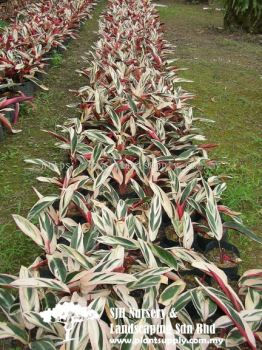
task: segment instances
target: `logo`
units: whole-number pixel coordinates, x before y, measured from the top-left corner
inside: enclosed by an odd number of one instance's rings
[[[56,305],[53,309],[46,310],[39,313],[44,322],[51,324],[52,323],[60,323],[64,324],[65,334],[65,343],[74,339],[70,339],[70,333],[77,323],[81,323],[86,320],[91,319],[99,319],[99,315],[96,311],[89,308],[76,303],[70,302],[65,302]]]

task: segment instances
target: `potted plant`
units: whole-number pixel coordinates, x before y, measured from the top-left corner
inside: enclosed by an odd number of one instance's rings
[[[56,138],[58,147],[64,150],[70,167],[61,171],[55,163],[40,159],[28,160],[33,164],[47,168],[52,172],[52,176],[40,176],[38,180],[56,188],[56,195],[43,195],[36,190],[38,199],[26,218],[14,214],[14,219],[19,229],[42,249],[43,254],[28,267],[21,267],[19,276],[0,274],[0,306],[8,320],[0,325],[0,338],[15,338],[26,347],[35,347],[59,349],[64,341],[72,349],[86,348],[106,350],[111,348],[110,341],[118,341],[123,337],[131,342],[148,338],[147,332],[124,332],[123,336],[117,333],[117,327],[160,324],[170,327],[170,335],[163,332],[151,332],[159,340],[188,340],[177,332],[175,327],[184,323],[193,327],[200,320],[208,324],[215,321],[219,331],[213,338],[220,338],[222,349],[247,343],[251,350],[256,350],[261,313],[258,295],[261,272],[249,272],[240,279],[240,291],[245,294],[254,285],[258,288],[249,294],[246,306],[231,286],[225,273],[198,251],[192,249],[200,219],[204,218],[204,224],[221,246],[225,227],[236,227],[237,222],[223,223],[218,202],[225,187],[215,176],[204,180],[202,174],[202,163],[208,161],[207,151],[193,143],[204,138],[194,130],[192,111],[185,103],[192,95],[175,88],[176,71],[171,69],[167,57],[170,53],[170,47],[163,38],[158,17],[150,2],[139,0],[115,0],[110,2],[99,26],[100,39],[96,46],[91,68],[85,69],[89,84],[79,90],[80,103],[83,113],[81,117],[68,120],[59,134],[49,132]],[[170,223],[181,242],[181,246],[163,247],[159,244],[163,228]],[[85,319],[75,311],[75,302],[82,311],[96,311],[96,319]],[[127,317],[117,317],[110,311],[122,307]],[[120,198],[128,194],[129,186],[135,191],[134,199]],[[134,316],[130,310],[146,310],[150,314]],[[51,310],[45,295],[53,294],[54,303]],[[72,315],[83,321],[68,327]],[[162,318],[150,313],[155,310],[166,314]],[[190,303],[197,315],[195,319],[189,311]],[[170,316],[174,306],[177,313],[175,320]],[[211,278],[216,284],[216,289],[208,283]],[[48,277],[40,274],[48,267]],[[160,344],[160,349],[165,348],[166,344]]]
[[[205,251],[205,255],[209,261],[214,263],[222,270],[223,270],[230,279],[235,279],[238,275],[238,271],[239,265],[241,261],[239,252],[236,246],[230,243],[223,241],[220,242],[214,241],[209,243],[206,247]]]

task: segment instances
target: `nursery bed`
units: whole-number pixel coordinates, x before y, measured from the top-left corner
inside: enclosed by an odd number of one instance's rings
[[[26,108],[24,108],[20,119],[17,128],[24,131],[20,133],[9,137],[0,145],[0,160],[1,164],[0,171],[1,192],[0,197],[0,272],[15,272],[21,264],[25,264],[33,259],[33,256],[39,253],[35,251],[35,245],[33,244],[18,232],[10,215],[19,212],[26,213],[35,201],[36,197],[31,188],[36,185],[35,173],[28,171],[29,166],[24,163],[24,159],[32,158],[57,159],[61,167],[61,156],[58,149],[54,148],[54,139],[39,129],[47,129],[54,130],[55,125],[62,124],[64,119],[70,115],[71,110],[65,108],[66,104],[74,101],[74,95],[67,90],[77,88],[84,80],[75,73],[75,68],[81,68],[83,64],[81,57],[85,52],[89,50],[96,37],[96,33],[99,15],[104,7],[106,1],[100,1],[93,11],[92,16],[81,29],[78,40],[72,41],[67,50],[63,54],[63,58],[59,67],[51,67],[43,83],[49,87],[49,92],[40,92],[34,102],[35,106],[34,110]],[[45,187],[43,185],[41,189],[44,194]]]
[[[197,143],[206,139],[196,127],[191,108],[186,101],[191,100],[193,95],[174,85],[180,81],[173,61],[168,59],[174,48],[165,41],[161,32],[161,24],[152,5],[144,0],[112,0],[99,22],[99,40],[92,46],[93,54],[81,58],[87,66],[78,65],[77,55],[65,56],[67,63],[74,58],[74,68],[82,68],[80,72],[87,80],[77,80],[77,85],[85,83],[76,94],[81,101],[71,104],[76,112],[60,112],[60,101],[67,104],[75,100],[59,90],[67,88],[68,79],[74,80],[71,74],[67,76],[68,65],[52,78],[57,80],[49,94],[42,94],[37,103],[38,117],[34,121],[40,128],[51,129],[54,137],[61,141],[55,145],[64,151],[53,153],[46,138],[38,140],[35,129],[27,132],[25,136],[34,138],[20,140],[20,148],[24,148],[22,154],[9,154],[9,158],[21,161],[32,156],[26,163],[38,166],[19,189],[27,196],[26,186],[31,184],[31,177],[42,175],[38,180],[49,185],[51,193],[36,184],[38,200],[25,218],[17,207],[12,208],[13,218],[21,232],[32,239],[42,251],[32,263],[32,252],[37,250],[29,247],[31,267],[21,266],[18,276],[1,274],[2,300],[1,306],[11,323],[0,323],[0,337],[16,339],[15,345],[32,348],[38,347],[60,349],[63,339],[73,349],[111,349],[112,339],[120,340],[123,336],[134,341],[154,337],[172,341],[201,336],[203,329],[198,322],[205,322],[204,336],[211,345],[214,336],[221,337],[219,346],[224,349],[246,343],[252,350],[256,350],[261,317],[259,288],[261,284],[262,270],[250,270],[239,276],[238,264],[242,255],[235,246],[228,242],[228,227],[246,234],[258,242],[262,240],[240,224],[239,214],[224,204],[222,193],[227,189],[223,177],[213,176],[212,162],[207,152],[213,145]],[[118,326],[153,325],[164,324],[163,331],[136,328],[130,331],[118,332]],[[117,320],[112,314],[120,305],[129,311],[129,319]],[[133,316],[132,309],[152,311],[149,316]],[[207,234],[212,238],[200,249],[199,243]],[[185,336],[179,332],[180,325],[189,326]],[[154,314],[154,310],[163,310],[163,321]],[[80,317],[73,329],[68,329],[74,317]],[[93,318],[83,314],[84,310],[96,311]],[[58,321],[62,325],[48,326],[44,323]],[[222,270],[207,260],[207,256],[220,265]],[[179,238],[180,248],[174,240],[174,232]],[[75,46],[72,52],[80,55],[80,50]],[[70,89],[77,87],[75,81],[70,83]],[[50,177],[47,168],[56,175]],[[169,229],[171,222],[175,231]],[[8,175],[12,182],[12,171]]]

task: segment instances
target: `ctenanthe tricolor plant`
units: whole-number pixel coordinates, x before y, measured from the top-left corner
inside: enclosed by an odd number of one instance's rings
[[[48,1],[32,2],[22,10],[18,12],[14,22],[0,33],[0,92],[2,87],[10,86],[10,81],[20,83],[29,80],[44,89],[48,89],[37,78],[37,73],[41,73],[45,67],[48,52],[54,48],[59,47],[65,48],[63,42],[69,38],[76,38],[76,31],[79,27],[82,20],[89,17],[95,3],[90,0],[66,0],[62,1]],[[14,123],[17,123],[19,112],[19,103],[23,100],[30,100],[32,97],[18,96],[10,100],[3,97],[2,103],[0,107],[1,111],[0,119],[3,126],[13,133],[21,131],[13,129],[11,123],[2,112],[5,105],[5,114],[7,111],[6,106],[15,105],[15,114]]]
[[[20,82],[24,79],[29,79],[40,85],[40,82],[36,79],[35,74],[42,71],[46,64],[46,54],[52,49],[58,47],[65,48],[63,42],[69,38],[76,38],[76,31],[84,19],[89,17],[94,6],[95,2],[90,0],[66,0],[58,1],[40,1],[31,3],[23,10],[18,12],[14,22],[3,30],[0,35],[0,78],[12,79],[17,82]]]
[[[250,349],[256,349],[261,336],[259,330],[261,319],[261,270],[249,270],[240,278],[238,287],[233,289],[226,274],[197,250],[194,243],[196,234],[200,229],[219,242],[224,238],[225,227],[238,230],[261,243],[261,239],[253,234],[240,223],[239,214],[220,204],[226,185],[219,176],[205,177],[203,169],[211,163],[207,152],[211,145],[198,143],[205,139],[194,125],[196,119],[187,101],[193,96],[178,87],[177,69],[169,59],[174,49],[164,40],[158,14],[149,0],[113,0],[100,20],[99,39],[89,56],[92,60],[87,68],[81,71],[88,82],[76,92],[80,101],[73,106],[81,110],[81,117],[68,119],[60,133],[48,132],[57,139],[57,146],[64,150],[67,157],[67,166],[60,170],[55,163],[39,159],[28,160],[28,162],[49,169],[50,177],[42,176],[37,179],[52,188],[52,194],[44,196],[35,189],[38,199],[26,218],[14,214],[14,219],[19,229],[41,247],[43,254],[28,267],[21,266],[19,276],[0,274],[0,305],[8,321],[0,323],[0,338],[15,338],[21,346],[32,348],[83,350],[125,349],[111,343],[112,339],[131,341],[130,349],[148,349],[134,340],[147,341],[154,337],[160,341],[149,349],[174,349],[174,345],[168,345],[168,341],[181,341],[176,345],[178,349],[208,349],[207,344],[187,344],[188,338],[202,337],[194,331],[191,335],[177,333],[182,323],[194,327],[200,322],[216,324],[216,334],[203,334],[206,340],[219,339],[219,348],[228,349],[247,344]],[[70,301],[75,302],[97,312],[98,319],[77,323],[70,333],[70,341],[65,343],[65,330],[61,323],[46,324],[38,314],[56,304]],[[171,328],[170,332],[160,331],[152,335],[139,331],[129,334],[117,334],[117,326],[156,325]],[[160,239],[163,229],[167,224],[172,226],[179,243],[164,247]],[[164,318],[135,318],[129,309],[163,310]],[[115,319],[109,310],[118,308],[126,310],[126,318]],[[187,272],[192,272],[194,287],[185,277]],[[170,312],[174,309],[177,317],[173,319]],[[221,214],[227,219],[222,221]]]
[[[0,123],[11,132],[13,133],[17,133],[21,131],[22,130],[17,130],[13,129],[12,125],[8,119],[5,115],[5,112],[12,110],[14,105],[14,124],[16,124],[19,118],[20,104],[20,103],[33,100],[32,99],[32,97],[25,96],[24,94],[20,94],[22,95],[10,98],[5,97],[1,98],[0,99]]]

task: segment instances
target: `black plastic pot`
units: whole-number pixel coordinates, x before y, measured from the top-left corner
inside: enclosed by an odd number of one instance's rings
[[[176,246],[181,246],[182,244],[182,240],[180,245],[179,238],[178,240],[174,240],[170,239],[166,236],[166,229],[170,226],[172,226],[171,220],[169,218],[166,214],[167,213],[163,213],[161,226],[159,231],[160,243],[161,247],[166,248],[168,248]],[[195,251],[199,251],[196,238],[194,236],[194,240],[191,249],[194,249]]]
[[[193,245],[192,243],[191,249],[193,249],[195,251],[200,252],[200,251],[196,237],[196,234],[194,237]]]
[[[161,226],[164,228],[165,228],[170,225],[172,224],[170,219],[166,213],[167,212],[163,211],[162,218],[162,222]]]
[[[202,279],[205,281],[201,281],[209,285],[210,285],[211,281],[211,277],[210,276],[206,274],[202,271],[196,268],[194,268],[190,270],[180,271],[179,274],[183,280],[183,276],[192,276],[200,278],[198,279]]]
[[[237,274],[232,278],[230,279],[233,281],[234,281],[238,282],[241,277],[241,276]]]
[[[161,247],[166,248],[177,247],[182,246],[182,242],[180,245],[179,241],[177,241],[171,240],[165,237],[164,237],[160,239],[159,244]],[[197,240],[194,240],[192,245],[191,248],[192,249],[196,251],[198,251],[198,247],[196,241]]]
[[[8,93],[10,90],[10,89],[14,88],[17,84],[17,82],[8,82],[4,80],[1,84],[0,87],[0,94]]]
[[[4,128],[1,122],[0,123],[0,141],[3,141],[4,139]]]
[[[14,109],[10,111],[5,111],[4,114],[7,119],[8,119],[11,124],[13,124],[15,117],[15,111]],[[16,106],[11,106],[8,108],[13,108]]]
[[[198,247],[201,252],[205,251],[205,250],[209,243],[213,242],[214,240],[215,242],[215,239],[210,237],[211,238],[206,238],[200,234],[198,232],[196,235],[196,239]]]
[[[21,349],[21,343],[19,341],[12,339],[8,338],[10,339],[1,339],[0,342],[0,349]],[[25,350],[29,349],[27,348],[25,348]]]
[[[25,81],[24,83],[16,87],[15,90],[18,91],[22,92],[24,95],[29,96],[34,96],[37,90],[38,90],[38,86],[34,83],[30,81]]]
[[[38,267],[38,270],[41,278],[55,278],[55,277],[51,272],[47,263],[46,258],[47,260],[46,255],[46,253],[44,253],[40,255],[40,258],[43,260],[39,263],[45,262],[45,264],[41,266]]]
[[[179,242],[177,241],[169,240],[168,238],[164,237],[160,239],[159,245],[163,248],[170,248],[179,246]]]
[[[72,218],[77,224],[81,224],[81,225],[86,223],[87,221],[83,216],[79,215],[73,215],[75,216],[71,216],[71,220]]]
[[[38,80],[42,81],[45,75],[45,74],[41,72],[37,72],[36,71],[35,76]],[[36,85],[36,90],[38,88]]]
[[[220,269],[224,271],[227,276],[230,280],[235,280],[238,276],[238,269],[239,267],[237,263],[234,266],[230,267],[224,267],[219,266]],[[225,249],[225,251],[232,252],[239,258],[240,257],[240,253],[236,246],[235,246],[232,244],[225,241],[221,241],[220,243],[220,247],[223,249]],[[214,249],[215,249],[219,248],[219,244],[218,241],[212,241],[207,245],[204,253],[206,254]]]
[[[196,243],[197,247],[201,252],[205,252],[206,248],[209,244],[213,242],[217,242],[218,241],[214,238],[206,238],[202,235],[199,233],[197,233],[196,236]],[[225,230],[223,236],[222,241],[225,242],[227,241],[228,237],[228,230]]]
[[[170,248],[178,246],[180,246],[178,238],[177,240],[170,239],[166,233],[166,229],[170,226],[172,226],[171,220],[165,212],[163,212],[162,217],[162,221],[161,225],[159,229],[158,237],[159,241],[159,245],[163,248]]]

